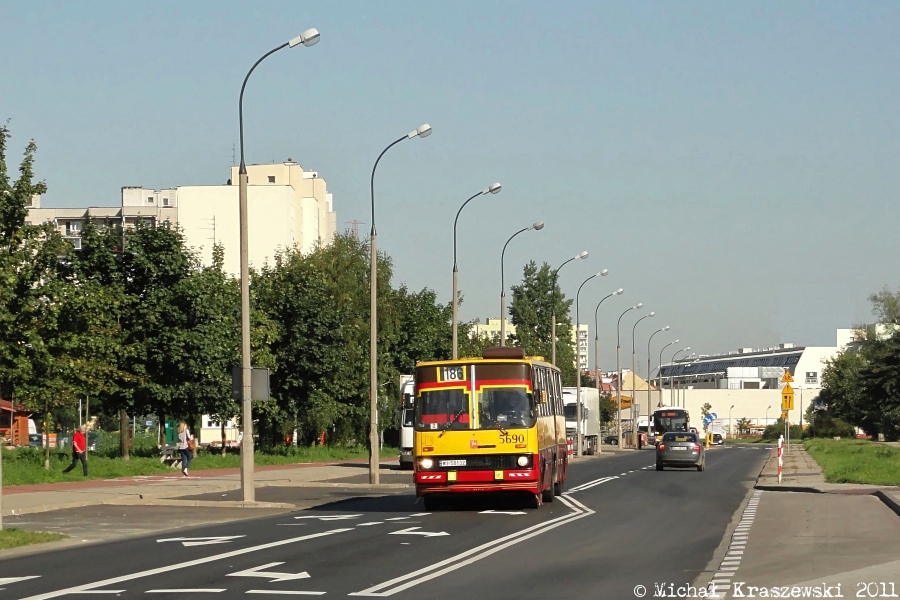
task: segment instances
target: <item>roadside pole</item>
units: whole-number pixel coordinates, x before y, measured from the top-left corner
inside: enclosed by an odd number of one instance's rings
[[[3,451],[6,445],[5,440],[4,443],[0,445],[0,531],[4,530],[3,529],[2,510],[2,499],[3,493],[2,484],[3,480],[2,457]],[[10,430],[10,437],[12,434],[12,430]]]
[[[789,412],[794,409],[794,390],[790,385],[794,380],[789,371],[786,369],[780,383],[785,384],[782,390],[782,418],[784,422],[785,432],[784,437],[786,444],[786,450],[789,454],[790,439]]]
[[[778,483],[780,484],[782,481],[783,459],[783,449],[784,439],[781,435],[778,444],[777,450],[778,462]]]

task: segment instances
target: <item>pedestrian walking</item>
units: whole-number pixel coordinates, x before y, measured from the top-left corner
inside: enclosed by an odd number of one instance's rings
[[[182,459],[182,474],[187,477],[190,464],[193,457],[194,445],[194,438],[185,422],[181,421],[178,426],[178,446]]]
[[[82,425],[73,435],[73,455],[71,464],[67,468],[63,470],[63,473],[69,473],[76,465],[80,461],[83,468],[83,474],[86,478],[88,474],[88,467],[86,457],[86,439],[84,433],[86,428]]]

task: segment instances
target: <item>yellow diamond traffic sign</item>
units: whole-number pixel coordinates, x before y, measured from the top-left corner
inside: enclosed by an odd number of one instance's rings
[[[782,391],[782,411],[788,411],[794,409],[794,392],[790,385],[786,384]]]
[[[792,376],[788,370],[785,370],[784,374],[781,380],[779,381],[782,383],[792,383],[795,381],[794,380]]]

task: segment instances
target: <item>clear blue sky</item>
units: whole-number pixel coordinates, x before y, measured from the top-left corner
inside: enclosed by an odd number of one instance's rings
[[[658,316],[639,325],[640,348],[653,330],[669,323],[672,335],[658,334],[653,343],[676,339],[704,353],[787,342],[832,346],[835,329],[871,319],[866,295],[898,280],[898,113],[900,49],[900,4],[891,2],[765,3],[627,2],[516,2],[17,2],[0,7],[0,117],[11,119],[14,153],[33,137],[39,144],[37,171],[48,183],[47,206],[115,205],[122,185],[158,187],[225,182],[237,139],[237,98],[242,77],[259,55],[311,26],[323,37],[316,47],[285,50],[267,60],[253,76],[245,98],[247,162],[294,159],[328,179],[342,229],[351,218],[369,223],[368,178],[374,158],[388,142],[427,121],[434,135],[401,143],[382,161],[376,181],[379,245],[395,259],[395,278],[415,288],[432,287],[445,302],[450,296],[453,216],[462,201],[494,180],[504,184],[502,193],[472,202],[460,218],[460,283],[464,318],[498,316],[500,248],[511,232],[541,218],[547,228],[515,239],[507,254],[507,281],[518,281],[525,260],[559,262],[586,248],[592,257],[564,268],[560,282],[569,296],[587,275],[608,267],[609,277],[585,285],[581,313],[590,315],[599,298],[621,285],[627,293],[602,305],[602,360],[610,366],[618,312],[640,300]],[[622,338],[630,338],[632,319],[625,317]]]

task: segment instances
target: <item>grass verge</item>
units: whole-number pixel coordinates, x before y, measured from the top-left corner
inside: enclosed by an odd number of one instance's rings
[[[827,483],[850,483],[893,486],[900,486],[900,449],[865,440],[833,440],[819,438],[805,441],[804,445],[807,451],[822,468]]]
[[[62,540],[66,536],[57,533],[39,532],[16,529],[4,529],[0,531],[0,550],[40,543]]]
[[[10,486],[85,480],[80,463],[67,475],[62,472],[71,462],[71,455],[62,451],[52,450],[50,456],[50,470],[44,469],[44,454],[41,448],[20,448],[13,450],[3,450],[3,486]],[[301,447],[297,446],[256,451],[254,459],[256,466],[286,464],[299,464],[319,462],[330,462],[355,459],[369,456],[365,447],[333,447],[327,446]],[[177,471],[159,462],[159,458],[134,456],[127,462],[119,458],[92,455],[88,457],[89,472],[87,479],[112,479],[122,477],[172,473]],[[201,449],[199,456],[193,460],[190,469],[194,471],[198,470],[236,468],[240,467],[240,454],[231,450],[223,457],[220,452]],[[381,452],[381,457],[394,457],[399,453],[398,449],[385,447]]]

